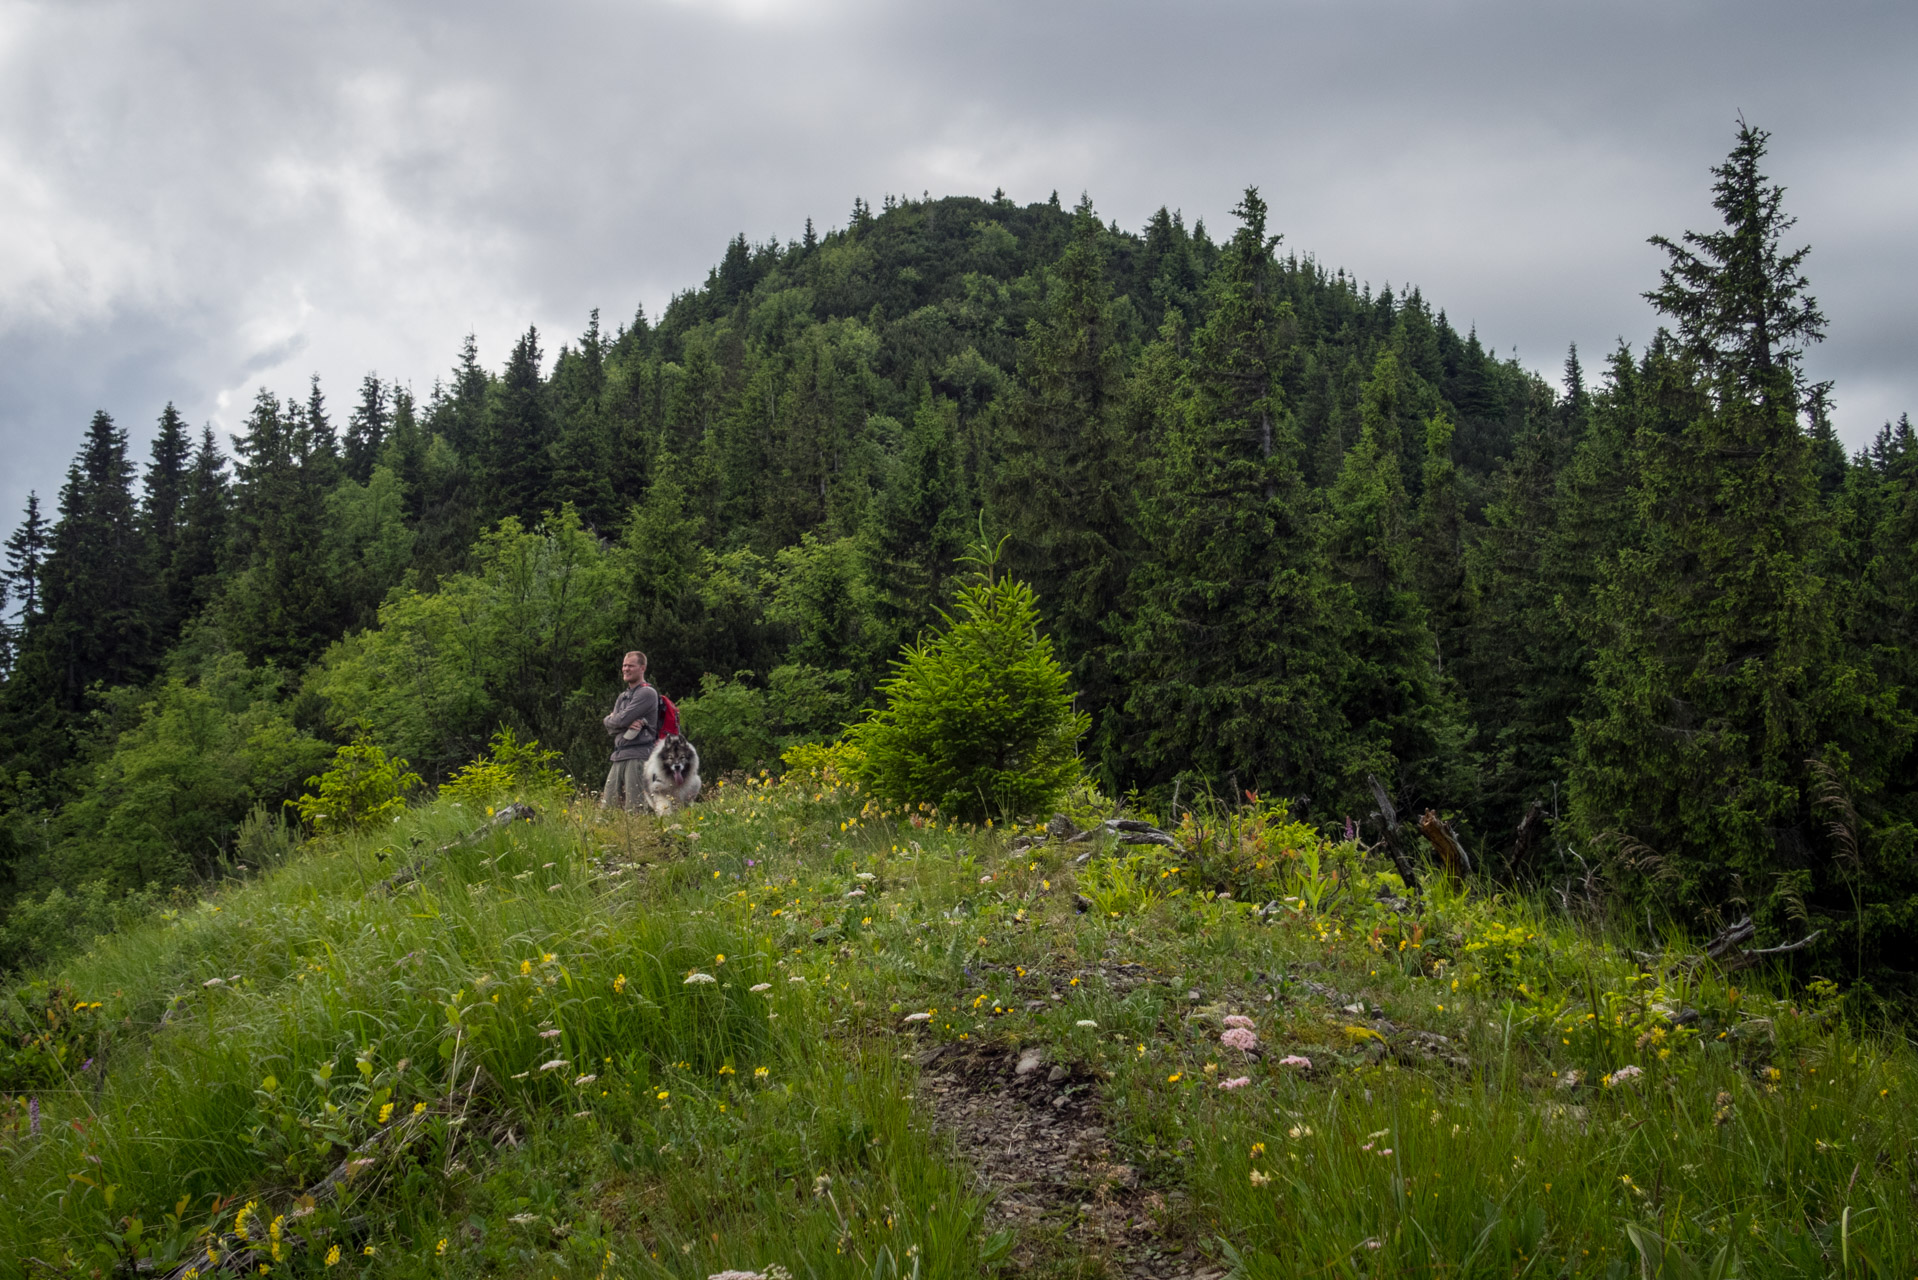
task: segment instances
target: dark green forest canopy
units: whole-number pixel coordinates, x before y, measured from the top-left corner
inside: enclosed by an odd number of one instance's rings
[[[6,959],[18,963],[245,856],[308,773],[361,724],[433,780],[470,758],[501,725],[561,749],[582,780],[604,767],[598,723],[623,648],[644,647],[713,771],[775,764],[784,745],[835,734],[862,713],[901,647],[935,623],[981,520],[1038,603],[1092,726],[1081,747],[1088,773],[1108,792],[1286,796],[1306,819],[1384,837],[1374,779],[1403,815],[1432,809],[1452,823],[1489,880],[1543,887],[1602,884],[1624,916],[1707,931],[1749,910],[1773,943],[1819,930],[1807,968],[1905,993],[1918,914],[1913,600],[1918,511],[1908,422],[1849,459],[1831,434],[1829,388],[1806,386],[1795,357],[1821,326],[1757,132],[1744,129],[1714,188],[1719,228],[1662,244],[1674,264],[1650,296],[1675,325],[1639,352],[1620,346],[1590,375],[1572,349],[1557,387],[1459,332],[1415,289],[1375,288],[1286,249],[1250,190],[1223,240],[1163,209],[1134,234],[1080,206],[963,197],[855,203],[845,228],[774,244],[734,238],[702,287],[561,344],[529,328],[496,372],[470,339],[426,395],[367,376],[348,402],[261,390],[228,458],[168,407],[144,464],[105,412],[90,427],[53,512],[36,499],[8,546],[0,864]]]

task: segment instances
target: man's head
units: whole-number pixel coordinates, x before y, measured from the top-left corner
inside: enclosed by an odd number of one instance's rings
[[[647,665],[647,659],[645,653],[636,650],[625,653],[621,666],[621,673],[624,680],[629,686],[636,685],[643,681]]]

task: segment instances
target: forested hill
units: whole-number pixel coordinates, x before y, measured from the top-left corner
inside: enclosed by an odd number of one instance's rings
[[[845,228],[776,245],[734,240],[703,286],[608,332],[597,318],[550,356],[530,328],[495,372],[468,339],[450,373],[424,394],[368,376],[350,397],[262,388],[230,458],[168,408],[143,468],[108,415],[96,415],[52,512],[33,504],[9,544],[3,846],[7,956],[26,960],[277,839],[277,805],[359,728],[437,780],[503,727],[562,749],[583,781],[603,768],[597,724],[624,647],[643,647],[714,771],[766,762],[859,716],[900,647],[933,624],[971,542],[1006,538],[1005,563],[1034,586],[1094,726],[1083,754],[1104,789],[1285,795],[1309,821],[1378,827],[1375,778],[1402,813],[1438,810],[1495,880],[1562,885],[1569,872],[1633,916],[1704,929],[1749,908],[1773,942],[1821,928],[1805,964],[1900,990],[1915,929],[1913,561],[1918,532],[1908,423],[1848,460],[1796,358],[1823,322],[1779,236],[1790,225],[1759,169],[1765,136],[1748,130],[1718,175],[1723,230],[1678,245],[1658,300],[1673,324],[1644,350],[1618,349],[1589,379],[1573,350],[1558,388],[1495,356],[1412,289],[1372,288],[1284,247],[1250,190],[1224,240],[1163,210],[1135,235],[1080,208],[964,198],[856,204]]]

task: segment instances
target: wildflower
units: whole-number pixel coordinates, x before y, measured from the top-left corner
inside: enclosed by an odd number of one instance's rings
[[[1249,1172],[1249,1180],[1252,1186],[1265,1186],[1271,1181],[1270,1176],[1256,1169]]]
[[[226,985],[225,979],[217,977],[206,980],[202,984],[204,988],[212,988]]]
[[[1310,1059],[1301,1055],[1292,1054],[1280,1059],[1279,1065],[1283,1066],[1296,1067],[1307,1070],[1313,1067]]]
[[[326,1255],[324,1260],[327,1267],[331,1267],[337,1264],[340,1260],[342,1252],[341,1247],[336,1243],[330,1249]]]
[[[569,1060],[559,1059],[555,1059],[544,1063],[538,1068],[542,1072],[546,1072],[558,1069],[564,1068],[570,1065]]]
[[[766,1079],[769,1075],[769,1068],[765,1066],[755,1067],[754,1075],[755,1079]]]
[[[721,1066],[718,1070],[718,1074],[723,1075],[727,1075],[736,1074],[734,1068],[729,1064]]]
[[[1626,1084],[1643,1075],[1642,1068],[1635,1065],[1628,1065],[1602,1078],[1602,1082],[1605,1086],[1610,1087]]]
[[[412,1114],[417,1115],[422,1114],[427,1108],[427,1104],[423,1102],[417,1102],[413,1108]]]
[[[925,1012],[915,1012],[906,1016],[904,1021],[908,1023],[913,1023],[926,1022],[930,1021],[932,1014]]]
[[[656,1100],[664,1101],[670,1099],[670,1091],[662,1090],[656,1093]]]
[[[1219,1082],[1217,1087],[1222,1090],[1232,1091],[1247,1087],[1251,1082],[1250,1077],[1241,1076]]]
[[[700,985],[716,983],[716,978],[709,974],[695,971],[687,976],[683,981],[683,985]]]
[[[563,1032],[559,1029],[542,1030],[539,1034],[539,1038],[546,1039],[558,1038]]]
[[[628,981],[627,976],[622,973],[616,976],[613,986],[616,994],[623,993]]]
[[[807,980],[802,976],[794,975],[789,977],[789,983],[794,984],[802,984]]]
[[[1229,1028],[1245,1028],[1250,1029],[1255,1026],[1254,1020],[1245,1015],[1233,1014],[1224,1018],[1224,1025]]]
[[[437,1243],[435,1251],[436,1256],[444,1256],[446,1252],[449,1242],[447,1238],[441,1238]]]
[[[369,1244],[363,1247],[362,1255],[370,1257],[376,1255],[376,1246]]]
[[[584,1086],[593,1083],[597,1078],[597,1074],[582,1074],[575,1079],[575,1086]]]
[[[233,1230],[233,1234],[243,1240],[251,1239],[247,1223],[257,1207],[257,1201],[249,1200],[235,1216]]]
[[[1248,1159],[1256,1160],[1264,1155],[1266,1150],[1264,1142],[1255,1142],[1250,1149]]]
[[[390,1102],[383,1104],[380,1109],[377,1122],[382,1125],[386,1124],[390,1119],[394,1109],[394,1104]]]
[[[768,982],[762,982],[749,987],[751,993],[760,993],[770,990],[772,984]]]
[[[552,964],[556,959],[555,953],[542,953],[542,964]]]
[[[1371,1250],[1378,1250],[1382,1248],[1382,1242],[1376,1238],[1368,1238],[1360,1242],[1356,1247]]]
[[[531,970],[531,962],[528,960],[522,960],[519,971],[522,976],[530,975]]]
[[[523,1212],[509,1216],[508,1221],[516,1225],[524,1226],[532,1224],[538,1220],[538,1215]]]
[[[723,965],[726,961],[726,956],[722,953],[716,955],[714,963]]]
[[[1181,1072],[1176,1072],[1168,1077],[1168,1083],[1177,1083],[1182,1079],[1183,1073]]]
[[[1256,1033],[1248,1028],[1240,1027],[1232,1027],[1222,1033],[1220,1043],[1227,1047],[1249,1052],[1257,1046],[1258,1040]]]

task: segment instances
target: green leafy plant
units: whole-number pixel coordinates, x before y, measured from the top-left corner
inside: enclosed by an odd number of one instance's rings
[[[1089,726],[1089,716],[1075,710],[1066,670],[1055,657],[1050,639],[1040,633],[1037,599],[1030,587],[998,571],[1003,542],[989,549],[982,539],[965,560],[977,566],[972,581],[959,591],[952,613],[941,612],[944,628],[908,647],[881,688],[886,704],[850,731],[849,739],[863,755],[857,774],[880,798],[901,802],[928,800],[964,820],[1042,812],[1069,789],[1081,774],[1076,745]]]
[[[501,727],[494,735],[488,752],[460,769],[440,789],[441,796],[475,808],[537,792],[549,793],[566,789],[571,780],[560,766],[560,752],[542,749],[537,739],[521,743],[511,727]]]
[[[420,776],[409,771],[406,759],[390,756],[371,738],[369,730],[363,725],[352,741],[338,749],[330,770],[307,779],[308,787],[318,787],[318,794],[303,794],[295,803],[302,820],[321,832],[340,832],[367,828],[390,821],[405,809],[405,794],[422,784]]]

